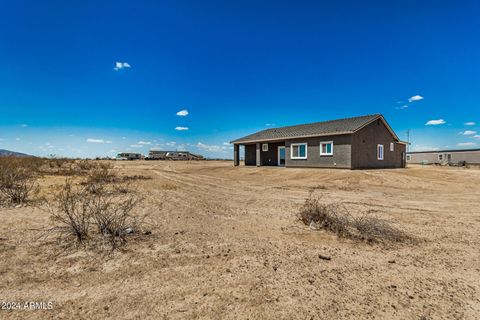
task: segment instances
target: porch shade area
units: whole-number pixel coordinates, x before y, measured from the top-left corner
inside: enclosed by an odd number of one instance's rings
[[[259,143],[245,144],[244,147],[245,154],[244,159],[245,166],[281,166],[285,165],[285,142],[273,142],[268,143]],[[237,166],[240,164],[240,144],[234,144],[234,165]]]

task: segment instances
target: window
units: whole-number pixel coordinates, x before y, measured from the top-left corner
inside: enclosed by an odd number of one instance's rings
[[[377,159],[379,160],[383,160],[384,158],[384,146],[382,144],[378,144],[377,147]]]
[[[409,161],[411,160],[411,155],[406,155],[406,160]]]
[[[291,144],[291,159],[307,159],[307,143],[298,143],[296,144]]]
[[[443,161],[444,157],[443,159],[443,154],[438,154],[438,159],[439,161]]]
[[[267,152],[268,150],[268,144],[262,144],[262,151]]]
[[[392,151],[393,153],[394,149],[394,144],[392,141],[390,144],[390,151]]]
[[[333,155],[333,141],[329,141],[325,142],[321,142],[320,145],[320,155]]]

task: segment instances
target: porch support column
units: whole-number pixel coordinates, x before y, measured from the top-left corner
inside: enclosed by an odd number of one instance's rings
[[[234,144],[234,166],[239,166],[239,146],[238,144]]]
[[[261,145],[260,143],[256,143],[256,165],[258,168],[261,164],[261,158],[260,160],[261,152]]]

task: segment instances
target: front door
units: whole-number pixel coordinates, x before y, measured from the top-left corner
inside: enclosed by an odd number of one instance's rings
[[[285,166],[285,147],[283,146],[279,146],[278,149],[278,166]]]

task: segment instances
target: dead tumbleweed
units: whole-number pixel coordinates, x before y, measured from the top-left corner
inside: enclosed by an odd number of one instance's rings
[[[371,215],[367,213],[357,217],[352,216],[346,206],[341,203],[323,203],[321,198],[316,197],[311,193],[297,213],[297,219],[306,225],[313,229],[322,229],[336,234],[343,237],[370,242],[403,242],[412,238],[405,232],[386,220]]]

